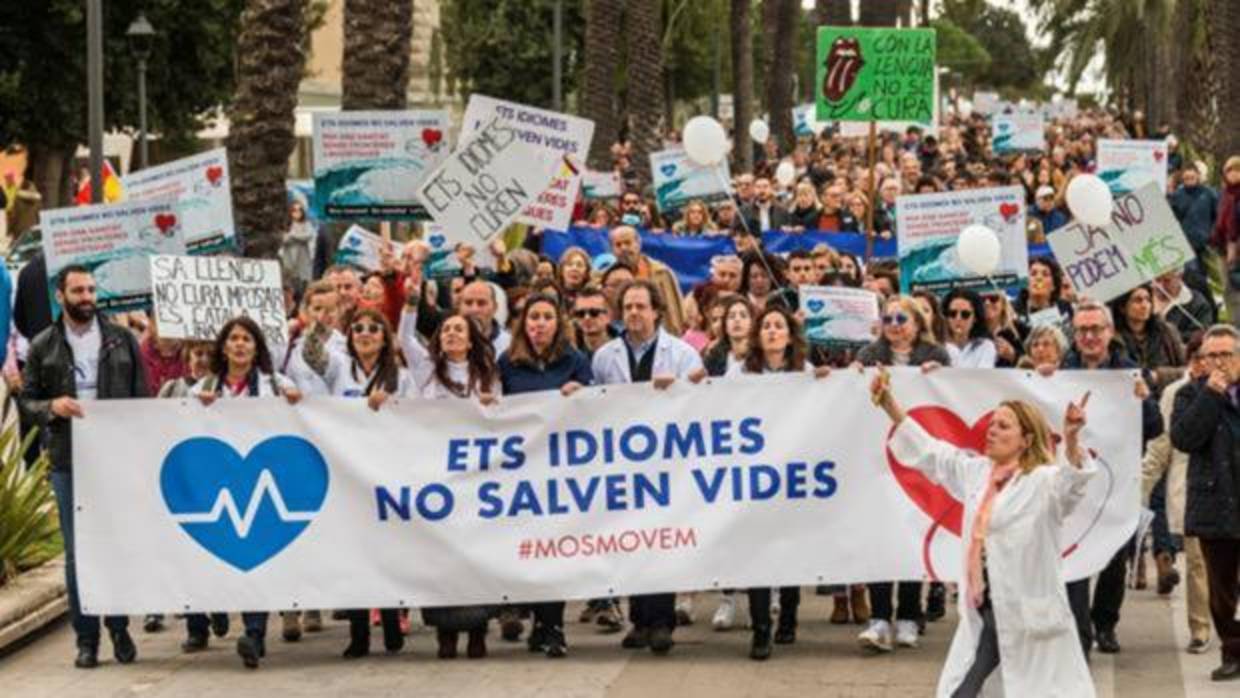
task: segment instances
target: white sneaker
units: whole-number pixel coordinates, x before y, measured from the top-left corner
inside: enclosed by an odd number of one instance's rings
[[[675,606],[675,613],[678,626],[688,626],[693,624],[694,620],[692,594],[686,594],[678,597]]]
[[[889,652],[893,649],[892,640],[892,630],[889,622],[885,620],[873,619],[868,626],[858,637],[859,644],[864,648],[882,652]]]
[[[734,627],[736,615],[736,602],[732,595],[722,595],[720,603],[712,619],[712,625],[715,631],[725,631],[730,630]]]
[[[918,646],[919,638],[919,629],[917,623],[913,621],[903,620],[896,620],[896,643],[899,647],[914,648]]]

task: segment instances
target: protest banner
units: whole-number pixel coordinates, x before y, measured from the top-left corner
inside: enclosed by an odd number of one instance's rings
[[[583,173],[582,184],[583,197],[587,199],[608,199],[620,197],[622,190],[622,184],[619,174],[613,171],[605,172],[587,170]]]
[[[830,124],[816,119],[816,104],[811,102],[795,106],[792,111],[794,134],[798,137],[811,137],[818,134]]]
[[[900,121],[931,122],[936,108],[936,40],[934,30],[843,27],[819,27],[817,35],[817,119],[821,121]]]
[[[934,87],[934,110],[930,121],[898,120],[881,120],[876,123],[876,127],[879,132],[891,132],[903,135],[910,128],[914,127],[919,129],[926,135],[937,135],[941,111],[939,86],[936,79]],[[864,137],[868,136],[869,124],[864,122],[841,121],[836,123],[836,127],[840,136],[848,138]]]
[[[683,148],[673,148],[651,153],[652,182],[658,208],[664,212],[677,211],[693,200],[699,199],[707,203],[728,199],[730,177],[727,158],[722,159],[714,168],[702,167],[691,161]]]
[[[991,146],[995,154],[1018,152],[1039,151],[1045,150],[1045,127],[1042,114],[1005,114],[993,116],[992,123]]]
[[[42,240],[54,313],[60,312],[55,300],[55,281],[61,270],[71,264],[83,265],[92,271],[96,285],[96,306],[100,311],[115,312],[149,308],[151,301],[151,286],[148,257],[159,254],[185,255],[186,251],[180,214],[171,200],[156,201],[134,201],[47,210],[40,213]]]
[[[1160,192],[1167,192],[1167,164],[1168,150],[1165,140],[1145,140],[1099,139],[1097,145],[1096,173],[1111,189],[1114,194],[1122,194],[1137,190],[1148,182],[1156,182]]]
[[[810,343],[828,347],[857,348],[873,341],[879,321],[879,300],[876,294],[865,289],[801,285],[798,289],[800,310],[805,314],[804,322],[806,335]]]
[[[218,148],[207,152],[131,173],[120,179],[127,201],[174,200],[181,221],[186,248],[190,254],[209,254],[235,249],[237,244],[232,211],[231,186],[226,148]]]
[[[280,265],[278,261],[224,256],[177,256],[157,255],[149,258],[154,311],[160,338],[214,341],[225,324],[235,317],[243,315],[255,321],[263,331],[268,347],[288,345],[288,334]]]
[[[989,91],[976,91],[973,96],[973,112],[988,116],[999,113],[1001,101],[998,93]]]
[[[313,114],[313,156],[316,199],[328,218],[364,218],[394,220],[426,219],[426,209],[417,196],[418,188],[425,178],[449,153],[447,134],[449,119],[445,110],[419,110],[415,111],[366,111]]]
[[[467,400],[399,400],[372,412],[363,400],[322,398],[291,406],[279,399],[225,400],[206,408],[194,401],[96,401],[84,405],[89,417],[74,424],[76,549],[84,614],[432,606],[483,603],[513,603],[689,590],[959,577],[962,506],[888,450],[891,421],[867,399],[871,372],[839,371],[822,380],[803,374],[740,377],[655,391],[648,383],[584,389],[567,398],[551,393],[506,396],[489,408]],[[1097,471],[1061,531],[1068,580],[1100,571],[1135,531],[1139,501],[1140,403],[1132,396],[1133,371],[1065,371],[1050,379],[1031,372],[943,369],[926,376],[916,369],[894,369],[893,389],[913,420],[961,448],[982,451],[989,415],[1001,399],[1028,399],[1058,428],[1069,401],[1092,391],[1082,443],[1097,455]],[[821,420],[823,405],[853,405]]]
[[[491,248],[491,242],[483,243],[467,231],[457,230],[431,222],[424,224],[423,240],[430,246],[431,253],[426,265],[426,273],[436,277],[449,277],[460,272],[462,265],[457,253],[462,244],[472,251],[471,257],[477,266],[496,270],[499,263]]]
[[[942,291],[955,287],[976,288],[1017,288],[1024,285],[1028,278],[1024,190],[1018,186],[898,196],[896,203],[901,290],[905,293],[921,290]],[[971,225],[983,225],[995,232],[1002,247],[998,269],[988,278],[979,276],[963,268],[956,256],[955,243],[962,230]]]
[[[433,219],[446,229],[461,233],[468,231],[475,242],[484,244],[508,226],[526,206],[538,199],[562,162],[562,156],[551,156],[547,150],[528,143],[505,120],[495,117],[460,145],[421,185],[418,192]]]
[[[558,159],[560,163],[548,187],[515,218],[515,222],[559,230],[566,230],[572,224],[572,214],[582,182],[582,177],[594,130],[594,121],[580,117],[493,98],[475,93],[471,96],[465,112],[460,140],[466,141],[484,124],[497,116],[513,129],[521,140],[545,151],[549,159]]]
[[[356,224],[352,224],[341,238],[334,257],[334,262],[340,264],[346,264],[365,271],[376,271],[380,269],[381,252],[385,244],[383,238]]]
[[[1178,269],[1194,258],[1195,254],[1158,184],[1150,181],[1136,191],[1116,196],[1110,224],[1104,227],[1093,227],[1075,220],[1049,235],[1048,242],[1078,296],[1106,302],[1171,270]]]

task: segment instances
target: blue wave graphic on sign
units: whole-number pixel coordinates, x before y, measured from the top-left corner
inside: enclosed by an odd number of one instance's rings
[[[320,510],[327,494],[329,477],[326,461],[315,446],[303,438],[285,435],[265,439],[243,457],[228,443],[211,437],[196,437],[178,443],[165,457],[160,476],[161,492],[173,520],[201,546],[221,560],[243,572],[248,572],[278,554],[302,534]]]

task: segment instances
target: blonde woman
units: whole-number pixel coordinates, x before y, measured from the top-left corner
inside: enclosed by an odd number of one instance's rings
[[[816,191],[812,183],[808,181],[802,181],[796,185],[794,193],[794,200],[789,213],[789,224],[786,229],[798,232],[816,228],[818,220],[821,214],[821,204]]]
[[[716,227],[704,202],[700,200],[693,200],[686,205],[682,218],[673,225],[672,230],[673,234],[687,236],[705,236],[714,234]]]
[[[1087,482],[1098,470],[1080,440],[1089,393],[1066,408],[1062,430],[1065,459],[1057,459],[1050,426],[1039,409],[1023,401],[1005,400],[994,410],[987,428],[985,453],[980,457],[930,436],[916,421],[909,419],[891,393],[889,374],[881,370],[871,383],[871,400],[884,410],[896,427],[891,440],[892,452],[965,503],[963,540],[966,544],[958,609],[960,619],[937,689],[939,698],[962,698],[980,695],[984,689],[1013,696],[1095,696],[1094,688],[1067,599],[1061,555],[1061,524],[1084,496]]]

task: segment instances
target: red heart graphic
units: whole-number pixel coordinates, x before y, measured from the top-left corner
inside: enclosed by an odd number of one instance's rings
[[[210,184],[214,186],[219,182],[223,174],[223,168],[220,166],[209,166],[206,171],[206,177]]]
[[[157,214],[154,220],[155,224],[160,230],[161,234],[167,235],[169,230],[175,227],[177,223],[177,217],[173,214]]]
[[[1153,151],[1153,158],[1158,162],[1162,162],[1164,155],[1162,151]]]
[[[1006,222],[1010,222],[1019,212],[1020,208],[1018,204],[1014,203],[1004,203],[999,206],[999,212]]]
[[[429,148],[434,148],[436,144],[442,140],[443,135],[440,129],[424,128],[421,133],[421,138],[426,146]]]

